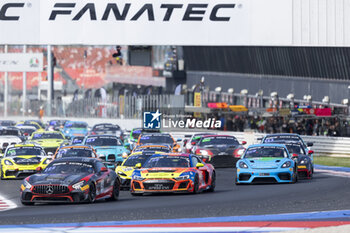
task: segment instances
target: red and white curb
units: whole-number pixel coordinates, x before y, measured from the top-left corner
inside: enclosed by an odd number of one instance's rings
[[[0,195],[0,211],[4,211],[16,208],[18,206],[13,202]]]

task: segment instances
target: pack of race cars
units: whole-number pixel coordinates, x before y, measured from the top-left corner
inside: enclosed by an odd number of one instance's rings
[[[0,121],[0,142],[2,147],[0,174],[1,179],[14,179],[23,178],[20,197],[23,204],[28,205],[44,202],[93,202],[100,199],[117,200],[120,190],[128,190],[134,196],[147,193],[172,192],[198,193],[204,191],[211,192],[215,190],[216,182],[216,168],[225,167],[236,167],[236,174],[235,181],[236,185],[259,183],[295,183],[301,178],[311,179],[314,172],[312,143],[305,143],[298,134],[271,134],[259,139],[262,143],[244,147],[245,141],[240,142],[233,136],[221,134],[205,133],[186,135],[184,140],[174,139],[171,134],[157,131],[148,131],[144,129],[136,128],[129,133],[122,130],[118,125],[108,124],[98,124],[90,129],[84,121],[49,121],[46,125],[37,121],[26,121],[17,123],[8,121]],[[36,129],[29,133],[26,127],[33,127]]]

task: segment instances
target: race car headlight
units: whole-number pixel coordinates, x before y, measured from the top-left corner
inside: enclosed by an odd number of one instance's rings
[[[282,168],[289,168],[291,165],[291,163],[292,162],[289,161],[285,162],[282,166]]]
[[[84,185],[85,181],[81,181],[71,186],[73,187],[73,188],[77,190],[82,188]]]
[[[308,159],[304,159],[299,162],[301,164],[307,164],[308,161],[306,160]]]
[[[6,160],[4,161],[5,165],[14,165],[14,163],[13,162],[9,160]]]
[[[186,180],[190,178],[190,176],[188,175],[182,175],[184,176],[180,176],[176,178],[174,179],[176,180]]]
[[[146,178],[144,178],[140,176],[134,175],[133,178],[135,180],[141,181],[145,179]]]
[[[248,165],[247,164],[243,162],[239,162],[239,167],[242,168],[248,168]]]
[[[28,189],[29,189],[33,186],[26,180],[24,180],[23,184],[27,190]]]
[[[200,150],[200,154],[203,155],[209,155],[208,151],[204,150]]]
[[[69,132],[69,130],[66,130],[65,133],[68,134]]]
[[[43,163],[44,164],[49,164],[51,162],[50,159],[46,159]]]
[[[123,176],[128,176],[126,174],[121,171],[119,171],[116,173]]]
[[[125,152],[124,152],[120,155],[123,156],[127,156],[129,155]]]
[[[239,149],[237,152],[238,155],[243,155],[245,150],[246,149]]]

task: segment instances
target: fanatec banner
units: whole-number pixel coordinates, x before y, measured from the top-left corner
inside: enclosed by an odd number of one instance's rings
[[[0,44],[62,44],[113,45],[117,44],[134,45],[292,45],[292,0],[181,0],[155,0],[151,1],[141,0],[36,0],[1,0],[0,5]]]
[[[43,71],[43,54],[41,53],[3,53],[1,54],[0,55],[0,72],[39,72]]]

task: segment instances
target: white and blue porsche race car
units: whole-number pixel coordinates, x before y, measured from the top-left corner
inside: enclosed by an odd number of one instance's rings
[[[279,144],[258,144],[249,146],[242,157],[237,163],[237,171],[236,184],[264,183],[294,183],[298,180],[297,173],[297,166],[294,160],[288,151],[285,145]]]

